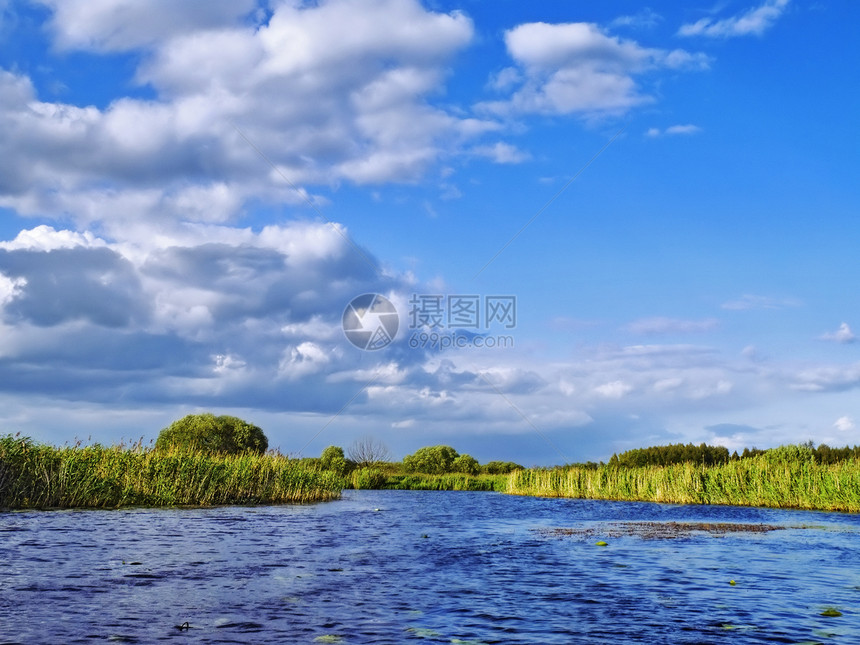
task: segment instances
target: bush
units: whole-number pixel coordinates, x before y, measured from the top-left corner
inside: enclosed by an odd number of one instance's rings
[[[187,415],[161,431],[155,445],[156,450],[167,450],[177,448],[210,453],[231,454],[251,453],[262,454],[268,449],[268,440],[261,429],[238,418],[230,416],[215,416],[209,413],[194,415]]]
[[[387,478],[382,472],[376,469],[368,468],[360,468],[352,472],[351,482],[354,489],[380,489],[386,484]]]
[[[452,465],[453,472],[458,473],[462,473],[470,475],[477,475],[480,471],[480,466],[478,461],[474,458],[467,454],[457,456]]]
[[[330,470],[341,476],[345,474],[347,470],[347,461],[344,454],[344,450],[340,447],[332,445],[324,449],[319,459],[319,467],[323,470]]]
[[[444,474],[454,472],[453,465],[459,455],[455,449],[449,446],[439,445],[436,446],[419,448],[414,454],[406,456],[403,460],[404,467],[409,472],[416,472],[428,474]]]

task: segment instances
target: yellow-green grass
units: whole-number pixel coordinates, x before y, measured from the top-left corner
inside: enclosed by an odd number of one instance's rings
[[[120,446],[56,447],[36,444],[27,439],[6,436],[0,438],[0,508],[13,509],[40,508],[116,508],[126,506],[207,506],[212,505],[298,503],[324,501],[338,498],[344,485],[343,479],[330,472],[320,472],[277,454],[215,455],[182,451],[157,451],[139,446],[125,448]]]
[[[595,469],[569,468],[521,470],[511,474],[506,492],[519,495],[692,504],[733,505],[860,512],[860,460],[850,460],[830,465],[820,465],[811,460],[774,460],[766,455],[734,461],[722,465],[706,467],[690,463],[659,467],[621,468],[606,466]]]

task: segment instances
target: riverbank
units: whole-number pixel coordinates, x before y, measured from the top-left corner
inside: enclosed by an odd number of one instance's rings
[[[860,512],[860,460],[853,459],[834,464],[821,464],[809,459],[781,459],[767,453],[754,457],[706,467],[691,463],[633,468],[620,467],[535,469],[522,470],[511,474],[505,492],[516,495],[689,504],[727,505],[849,512]]]
[[[139,446],[127,448],[119,446],[55,447],[33,443],[28,438],[0,437],[0,508],[11,509],[78,508],[117,508],[125,506],[205,506],[216,505],[301,503],[326,501],[338,498],[346,482],[332,472],[321,472],[306,468],[294,460],[275,454],[213,455],[183,451],[157,451]]]

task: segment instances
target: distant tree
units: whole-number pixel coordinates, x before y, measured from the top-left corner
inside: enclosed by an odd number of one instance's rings
[[[424,447],[417,450],[414,454],[406,456],[403,460],[404,467],[409,472],[413,472],[429,474],[443,474],[452,472],[453,465],[459,455],[455,449],[449,446],[441,445]]]
[[[483,471],[488,474],[507,474],[516,470],[522,470],[523,466],[513,462],[507,461],[491,461],[483,466]]]
[[[615,454],[610,461],[610,466],[616,466],[632,468],[638,467],[661,466],[684,463],[695,463],[708,466],[727,463],[730,458],[728,449],[721,446],[710,446],[704,443],[698,446],[691,444],[674,444],[629,450],[620,454]]]
[[[324,449],[319,459],[319,467],[323,469],[332,471],[340,475],[344,475],[347,470],[347,461],[345,457],[343,448],[332,445]]]
[[[477,475],[480,470],[479,462],[474,458],[467,454],[461,454],[453,461],[452,468],[453,472],[473,475]]]
[[[156,441],[155,448],[159,450],[178,448],[215,453],[238,454],[246,452],[261,454],[268,449],[268,441],[262,429],[241,419],[230,416],[216,416],[210,413],[188,415],[180,419],[161,431]]]
[[[384,443],[370,436],[365,436],[354,441],[349,447],[347,453],[350,460],[359,468],[368,468],[390,460],[390,452]]]

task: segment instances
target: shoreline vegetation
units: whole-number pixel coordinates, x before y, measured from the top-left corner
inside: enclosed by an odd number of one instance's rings
[[[621,467],[605,465],[595,469],[578,467],[521,470],[511,474],[505,493],[531,496],[686,504],[729,505],[841,512],[860,512],[860,460],[854,459],[833,464],[823,464],[810,460],[777,460],[765,454],[746,459],[708,467],[689,462],[665,466]]]
[[[342,448],[330,445],[319,458],[293,459],[274,452],[247,451],[237,454],[214,454],[194,447],[80,446],[51,447],[17,436],[0,436],[0,509],[113,508],[133,506],[164,507],[306,503],[336,500],[344,488],[365,489],[491,491],[515,495],[682,504],[734,505],[860,513],[860,448],[833,449],[808,443],[730,455],[724,447],[681,445],[632,450],[612,457],[608,464],[593,462],[548,468],[525,468],[511,462],[493,462],[483,465],[445,445],[423,448],[399,462],[388,461],[385,447],[366,439],[351,448],[347,459]]]
[[[31,439],[0,435],[0,509],[113,508],[132,506],[152,507],[298,503],[328,501],[340,497],[345,481],[333,472],[308,469],[295,460],[276,454],[211,454],[181,449],[158,450],[141,446],[75,446],[58,448],[35,443]]]

